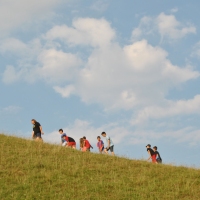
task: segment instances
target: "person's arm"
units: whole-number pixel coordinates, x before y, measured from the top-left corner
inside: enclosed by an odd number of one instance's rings
[[[93,148],[92,146],[89,141],[90,148],[94,149]]]
[[[103,151],[104,145],[103,140],[101,143],[101,151]]]
[[[151,154],[149,150],[148,151],[149,155],[150,155],[148,159],[148,160],[151,159]]]
[[[100,150],[102,151],[104,147],[104,143],[102,141],[101,143]]]
[[[42,126],[39,127],[42,135],[43,134],[45,133],[42,131]]]
[[[111,147],[110,146],[110,139],[108,139],[108,144],[107,148]]]
[[[32,131],[32,138],[34,138],[34,131]]]

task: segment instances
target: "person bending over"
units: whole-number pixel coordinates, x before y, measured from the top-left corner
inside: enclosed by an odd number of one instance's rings
[[[76,149],[76,143],[74,139],[71,137],[67,136],[65,137],[64,137],[67,142],[67,143],[66,147],[70,147],[71,148]]]

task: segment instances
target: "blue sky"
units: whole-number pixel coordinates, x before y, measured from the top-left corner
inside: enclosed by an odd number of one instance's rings
[[[42,124],[45,133],[44,141],[56,143],[61,141],[57,129],[63,128],[66,133],[77,140],[85,135],[95,147],[97,137],[104,130],[110,135],[115,145],[115,150],[118,155],[139,159],[148,157],[145,147],[147,143],[157,146],[165,163],[181,164],[200,167],[199,154],[200,127],[199,123],[200,107],[200,94],[199,90],[200,80],[200,45],[199,30],[200,26],[199,17],[199,1],[165,1],[151,0],[147,2],[143,0],[139,2],[128,0],[126,2],[117,0],[39,0],[41,2],[20,0],[16,2],[9,0],[1,0],[0,5],[0,88],[1,94],[0,103],[0,131],[21,136],[30,137],[32,129],[30,121],[33,117]]]

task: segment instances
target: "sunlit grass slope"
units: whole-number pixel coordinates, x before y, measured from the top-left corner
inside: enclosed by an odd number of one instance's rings
[[[24,200],[28,199],[33,200],[61,200],[72,199],[85,200],[116,199],[122,200],[137,199],[135,200],[144,199],[162,200],[167,199],[183,199],[187,200],[192,199],[200,199],[200,170],[191,169],[182,167],[176,167],[164,165],[157,165],[141,161],[131,160],[123,158],[109,156],[89,153],[83,153],[76,150],[67,149],[56,145],[38,143],[10,136],[0,135],[0,146],[1,150],[0,159],[0,200],[5,200],[14,199]]]

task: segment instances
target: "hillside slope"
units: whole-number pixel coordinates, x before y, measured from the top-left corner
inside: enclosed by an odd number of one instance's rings
[[[176,167],[164,165],[156,165],[143,161],[131,160],[123,158],[109,156],[89,153],[83,153],[79,151],[49,144],[45,144],[9,136],[0,135],[0,146],[1,150],[0,159],[0,200],[7,200],[11,199],[28,200],[58,200],[75,199],[79,200],[89,199],[93,200],[116,199],[122,200],[137,199],[135,200],[144,199],[160,200],[171,199],[183,199],[187,200],[192,199],[200,199],[200,170],[191,169],[183,167]]]

